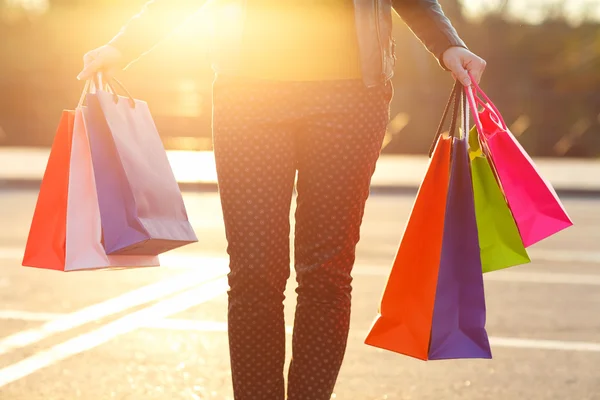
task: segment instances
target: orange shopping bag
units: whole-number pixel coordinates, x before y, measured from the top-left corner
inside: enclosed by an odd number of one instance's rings
[[[441,254],[447,196],[449,181],[452,144],[452,136],[440,135],[445,119],[453,102],[453,110],[452,123],[450,129],[451,134],[456,129],[457,115],[461,89],[456,85],[444,112],[428,169],[420,187],[385,288],[378,315],[365,341],[366,344],[422,359],[427,361],[431,333],[435,297]]]

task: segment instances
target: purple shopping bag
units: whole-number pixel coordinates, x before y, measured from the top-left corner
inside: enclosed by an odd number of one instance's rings
[[[469,157],[467,144],[468,138],[453,138],[449,185],[448,188],[440,264],[434,305],[429,352],[428,356],[430,360],[469,358],[483,358],[488,359],[492,357],[487,333],[485,329],[486,313],[482,267],[481,262]],[[468,111],[463,101],[463,112]]]
[[[156,255],[190,243],[197,242],[197,238],[189,222],[182,196],[148,107],[145,102],[128,97],[117,96],[114,91],[114,80],[110,80],[112,93],[99,88],[93,93],[88,93],[84,117],[88,131],[103,230],[103,241],[107,254]]]

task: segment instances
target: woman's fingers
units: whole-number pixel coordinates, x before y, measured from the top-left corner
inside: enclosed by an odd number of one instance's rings
[[[486,62],[482,59],[476,56],[477,58],[478,59],[470,60],[466,66],[466,70],[469,72],[478,84],[481,80],[482,76],[486,66]]]
[[[78,80],[87,80],[92,78],[95,73],[99,71],[102,67],[102,63],[97,59],[96,59],[87,64],[84,64],[84,67],[77,77]]]
[[[459,80],[464,86],[471,86],[471,79],[467,70],[462,65],[459,59],[456,58],[451,61],[450,65],[446,65],[452,72],[455,78]]]
[[[480,81],[486,66],[485,61],[478,56],[466,49],[461,47],[451,47],[444,52],[443,57],[443,63],[452,73],[454,77],[460,81],[465,86],[471,86],[471,79],[469,75],[470,73],[478,84]]]
[[[106,45],[86,53],[83,58],[84,66],[82,70],[77,77],[77,79],[82,80],[90,79],[97,73],[104,70],[108,73],[114,73],[117,69],[122,57],[119,50],[109,45]]]

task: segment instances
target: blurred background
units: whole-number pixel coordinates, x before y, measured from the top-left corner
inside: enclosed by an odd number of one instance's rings
[[[172,36],[118,76],[136,98],[147,100],[167,149],[169,158],[178,182],[182,184],[186,209],[200,241],[163,256],[160,268],[68,273],[20,267],[41,180],[62,110],[76,108],[84,83],[76,80],[84,53],[108,42],[146,0],[0,0],[0,400],[104,400],[108,399],[233,400],[227,338],[227,245],[211,147],[211,89],[213,77],[208,54],[211,25],[236,22],[226,13],[197,13]],[[482,85],[542,173],[554,185],[576,225],[529,249],[532,263],[485,275],[486,323],[495,359],[423,362],[363,344],[372,323],[418,187],[428,164],[427,153],[452,86],[452,79],[397,17],[394,31],[398,54],[392,116],[365,212],[353,281],[353,313],[347,353],[333,400],[600,400],[600,132],[600,0],[439,0],[468,46],[489,62]],[[287,286],[285,306],[288,331],[293,324],[296,286],[292,279]]]
[[[482,84],[528,152],[535,157],[561,157],[600,158],[600,0],[439,0],[444,9],[469,47],[488,61],[488,67]],[[0,0],[0,146],[21,146],[46,147],[51,144],[62,108],[74,108],[84,84],[74,79],[82,66],[82,57],[85,52],[107,42],[146,1],[139,0]],[[171,149],[194,150],[210,150],[211,87],[213,76],[208,57],[208,28],[211,17],[206,11],[191,18],[186,25],[120,76],[135,97],[148,101],[166,146]],[[394,81],[396,92],[392,107],[392,118],[383,152],[391,154],[424,154],[428,149],[451,84],[450,78],[399,19],[395,29],[399,60]]]

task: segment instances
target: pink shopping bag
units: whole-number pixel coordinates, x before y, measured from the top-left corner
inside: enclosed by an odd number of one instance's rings
[[[83,115],[84,107],[79,107],[76,111],[74,124],[69,181],[69,191],[67,203],[66,242],[66,270],[109,268],[122,268],[159,266],[158,256],[123,255],[107,255],[102,242],[102,236],[101,217],[97,194],[91,154],[85,122]]]
[[[519,230],[524,246],[528,247],[573,225],[571,220],[553,187],[540,173],[531,158],[509,130],[498,110],[473,79],[473,86],[468,88],[468,97],[482,145],[491,162],[493,168]],[[482,101],[476,94],[480,94],[487,102]],[[482,110],[478,112],[477,105],[481,106]]]

